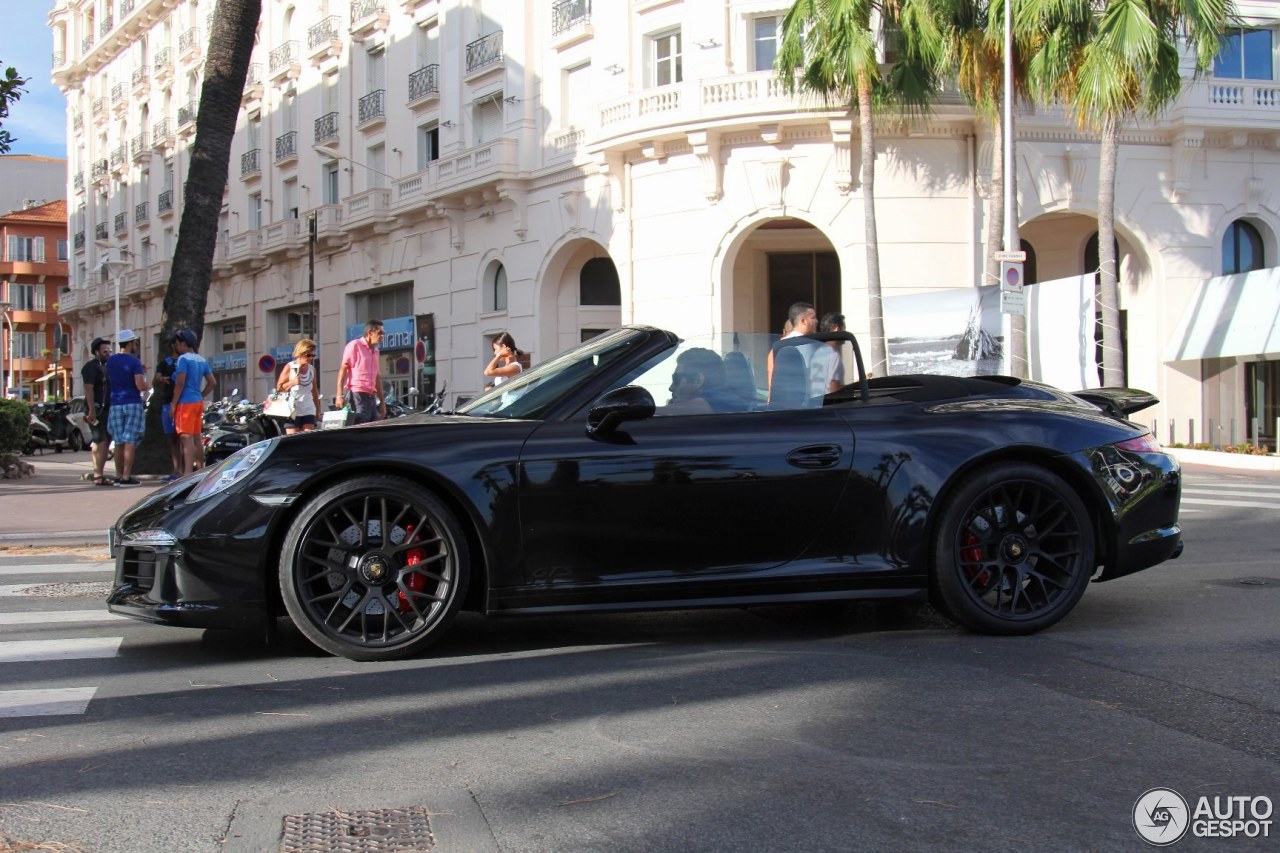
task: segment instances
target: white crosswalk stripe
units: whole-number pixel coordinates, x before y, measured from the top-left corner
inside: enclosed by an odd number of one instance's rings
[[[0,665],[110,658],[118,656],[123,636],[0,641]],[[85,714],[99,687],[78,685],[0,690],[0,719]],[[35,588],[57,585],[76,587],[79,581],[107,581],[114,568],[114,563],[97,561],[92,563],[10,564],[0,565],[0,576],[31,578],[29,583],[0,585],[0,596],[20,596]],[[56,626],[54,630],[72,628],[80,625],[93,626],[122,619],[100,605],[91,609],[0,612],[0,626],[27,631],[45,626]],[[13,678],[0,670],[0,684]]]
[[[1225,481],[1220,479],[1198,477],[1183,479],[1182,504],[1185,513],[1202,511],[1190,507],[1223,507],[1280,510],[1280,484],[1249,483]]]

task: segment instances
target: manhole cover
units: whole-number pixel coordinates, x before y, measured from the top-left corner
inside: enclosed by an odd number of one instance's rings
[[[1231,588],[1238,588],[1242,586],[1252,588],[1261,588],[1280,589],[1280,577],[1258,576],[1250,576],[1209,581],[1206,583]]]
[[[324,812],[285,816],[283,822],[283,839],[279,853],[406,853],[433,850],[434,844],[428,812],[424,806],[344,812],[334,808]]]

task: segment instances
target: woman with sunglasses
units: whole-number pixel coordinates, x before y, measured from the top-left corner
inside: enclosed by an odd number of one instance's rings
[[[285,434],[317,429],[317,414],[321,406],[314,364],[317,343],[311,339],[301,339],[294,347],[292,361],[282,370],[277,383],[277,392],[288,393],[293,407],[293,416],[284,423]]]

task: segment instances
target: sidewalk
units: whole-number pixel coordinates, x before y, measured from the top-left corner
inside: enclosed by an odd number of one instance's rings
[[[7,546],[107,546],[107,530],[122,513],[161,484],[162,480],[142,478],[142,486],[129,488],[97,487],[88,479],[93,470],[91,454],[86,450],[80,452],[46,453],[21,457],[35,468],[35,477],[0,481],[0,548]],[[109,460],[106,467],[108,475],[114,476],[113,464]]]

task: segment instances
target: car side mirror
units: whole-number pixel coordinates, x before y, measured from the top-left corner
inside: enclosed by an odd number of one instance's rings
[[[607,392],[594,403],[588,413],[586,431],[589,436],[602,436],[610,434],[623,422],[651,418],[657,409],[651,393],[642,387],[629,385]]]

